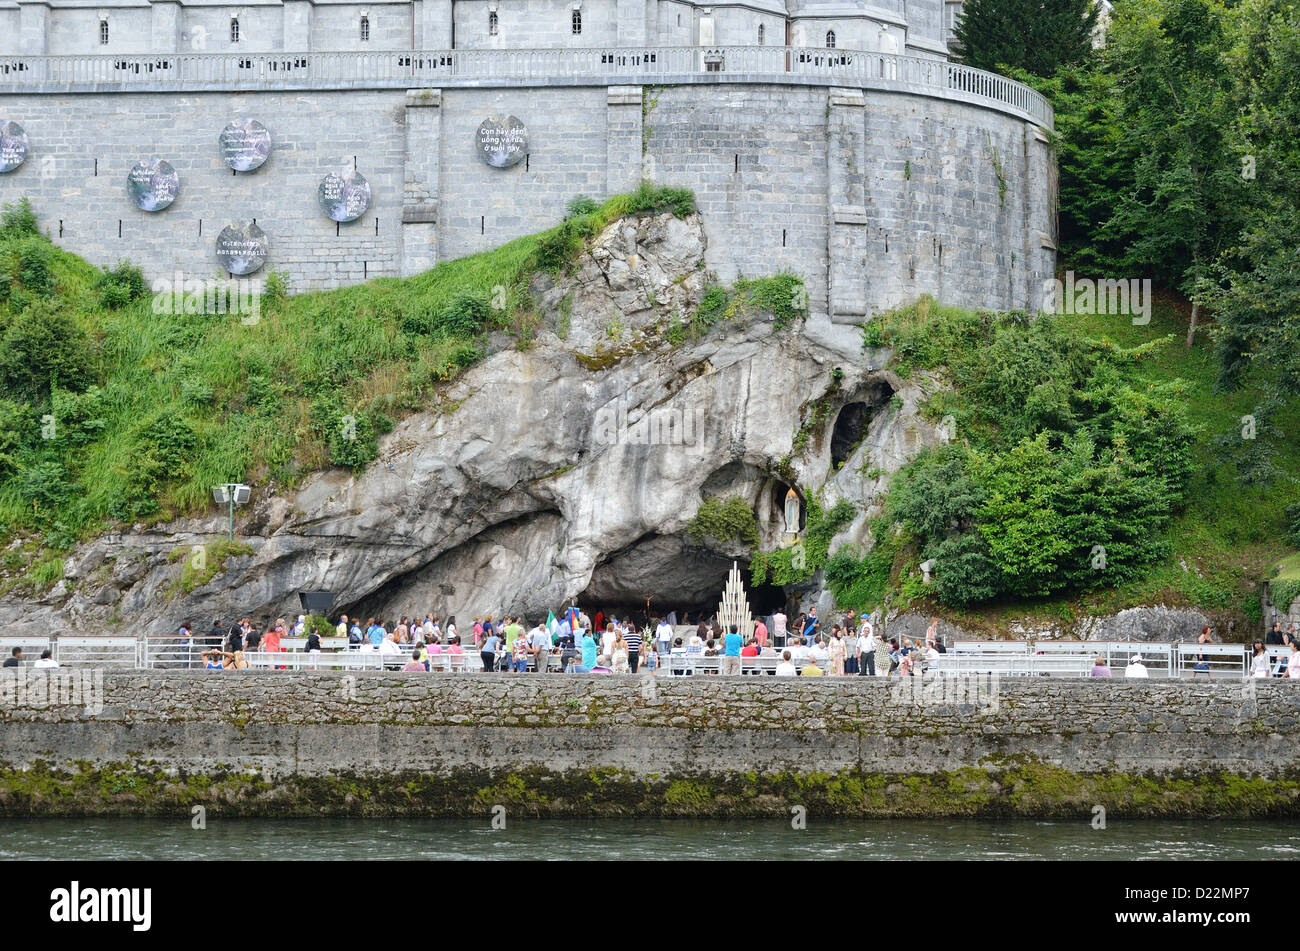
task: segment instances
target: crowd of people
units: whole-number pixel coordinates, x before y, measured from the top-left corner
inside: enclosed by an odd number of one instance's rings
[[[305,651],[320,650],[323,635],[347,640],[349,648],[392,656],[394,669],[431,670],[434,655],[478,653],[484,672],[634,673],[671,667],[679,671],[689,665],[673,663],[675,658],[717,657],[720,674],[740,674],[746,658],[774,658],[776,676],[917,676],[947,651],[934,617],[922,637],[878,637],[874,617],[847,612],[825,630],[815,608],[791,621],[780,611],[754,620],[744,632],[733,623],[725,630],[716,618],[699,620],[691,633],[681,634],[674,615],[650,618],[645,625],[596,612],[594,620],[576,606],[529,626],[522,616],[476,616],[462,637],[455,615],[444,619],[432,611],[386,623],[382,619],[341,616],[337,622],[312,624],[304,614],[291,624],[281,617],[267,623],[263,633],[245,616],[226,629],[218,618],[205,638],[193,636],[190,625],[180,627],[182,637],[206,648],[199,653],[203,666],[214,669],[242,669],[249,666],[244,651],[278,652],[285,637],[305,638]],[[1253,643],[1250,677],[1300,677],[1300,638],[1293,623],[1285,631],[1278,622],[1264,640]],[[1122,676],[1139,679],[1151,676],[1140,653],[1129,658]],[[1094,677],[1112,677],[1106,658],[1098,656],[1090,674]],[[1291,656],[1270,662],[1266,646],[1288,645]],[[1211,658],[1198,654],[1193,675],[1210,674]],[[1208,625],[1197,640],[1201,644],[1214,643]]]
[[[777,676],[905,676],[920,673],[926,663],[946,651],[933,618],[923,639],[877,637],[873,618],[849,612],[825,630],[815,608],[790,622],[782,611],[754,620],[743,633],[734,623],[726,629],[715,619],[700,619],[691,633],[681,634],[674,615],[651,618],[646,626],[597,611],[594,620],[578,608],[567,608],[558,619],[553,614],[529,626],[522,616],[477,616],[462,635],[454,615],[443,619],[432,611],[386,623],[382,619],[342,616],[326,628],[300,614],[294,624],[279,617],[261,633],[246,616],[227,628],[217,618],[205,639],[194,635],[190,624],[181,626],[182,639],[205,647],[199,654],[204,667],[215,669],[247,668],[246,651],[278,652],[285,637],[306,638],[305,651],[319,650],[322,635],[346,640],[350,649],[389,655],[406,670],[430,670],[435,655],[478,653],[484,672],[558,671],[569,673],[634,673],[668,667],[674,657],[717,657],[721,674],[740,674],[745,658],[775,658]]]

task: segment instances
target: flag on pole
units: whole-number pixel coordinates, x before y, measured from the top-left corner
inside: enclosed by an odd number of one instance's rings
[[[549,634],[554,635],[558,628],[558,623],[553,612],[554,611],[548,611],[548,615],[546,623],[546,629]]]

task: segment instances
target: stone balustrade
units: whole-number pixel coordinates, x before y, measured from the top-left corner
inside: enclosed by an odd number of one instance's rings
[[[1047,100],[1031,88],[1001,76],[939,59],[847,50],[765,47],[701,47],[541,49],[220,54],[155,54],[7,57],[0,60],[0,93],[44,94],[117,92],[203,92],[241,90],[370,89],[429,87],[445,88],[538,85],[643,85],[742,82],[782,82],[800,85],[836,85],[913,93],[988,106],[1051,129],[1054,115]]]

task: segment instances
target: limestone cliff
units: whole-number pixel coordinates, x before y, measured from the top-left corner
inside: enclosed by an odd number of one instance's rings
[[[298,614],[297,592],[320,589],[335,592],[335,611],[390,616],[431,610],[460,617],[518,611],[534,618],[577,598],[584,604],[697,610],[716,602],[732,558],[748,557],[735,543],[690,539],[684,529],[706,497],[741,496],[755,508],[763,548],[784,542],[783,503],[790,487],[826,507],[847,498],[858,512],[836,542],[859,541],[887,476],[944,433],[916,412],[922,389],[882,369],[885,353],[864,352],[858,330],[815,316],[780,326],[770,313],[726,314],[709,328],[691,324],[707,288],[701,220],[661,216],[615,221],[598,236],[568,275],[535,279],[540,325],[531,340],[497,339],[489,356],[447,386],[436,404],[401,421],[381,442],[380,458],[358,474],[336,469],[310,476],[295,492],[257,484],[252,504],[239,513],[236,534],[252,553],[229,556],[211,580],[183,595],[175,584],[193,547],[224,540],[224,512],[106,536],[78,549],[67,561],[65,578],[40,602],[0,601],[0,622],[9,632],[167,630],[187,619],[203,629],[215,616]],[[826,598],[816,587],[803,593],[804,603]]]

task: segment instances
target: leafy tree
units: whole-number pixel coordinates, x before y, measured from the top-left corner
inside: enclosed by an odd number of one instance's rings
[[[987,496],[977,513],[979,531],[1001,573],[1001,588],[1019,597],[1050,594],[1061,571],[1061,560],[1072,547],[1064,535],[1065,527],[1061,513],[1054,506],[1057,477],[1053,455],[1046,432],[1032,439],[1024,439],[1008,452],[976,458],[975,474],[987,490]]]
[[[1092,36],[1097,24],[1098,10],[1093,0],[965,0],[960,17],[954,31],[957,51],[963,63],[982,69],[1006,73],[1009,68],[1020,68],[1041,76],[1051,76],[1060,66],[1080,63],[1088,59],[1092,49]]]
[[[1237,233],[1241,222],[1241,168],[1229,134],[1234,112],[1231,75],[1224,57],[1225,39],[1221,13],[1206,0],[1137,0],[1117,8],[1107,53],[1116,71],[1121,125],[1139,146],[1135,154],[1133,191],[1121,195],[1114,215],[1104,228],[1105,234],[1129,236],[1128,257],[1133,267],[1149,267],[1160,281],[1174,285],[1194,301],[1186,346],[1193,343],[1200,307],[1209,292],[1211,267]]]
[[[892,520],[902,523],[917,536],[937,546],[950,533],[970,524],[975,512],[984,500],[984,491],[969,472],[969,453],[962,444],[951,444],[923,453],[893,478],[887,501],[887,512]]]
[[[1133,157],[1138,145],[1126,132],[1118,117],[1120,106],[1113,73],[1092,63],[1063,66],[1054,76],[1040,77],[1021,69],[1011,70],[1011,77],[1032,86],[1049,99],[1054,111],[1053,144],[1058,166],[1058,227],[1057,244],[1062,258],[1078,268],[1091,268],[1103,273],[1119,273],[1124,266],[1128,236],[1115,229],[1104,234],[1100,226],[1112,217],[1116,195],[1133,190]]]
[[[1245,223],[1238,241],[1218,271],[1222,289],[1211,299],[1216,311],[1215,339],[1222,388],[1236,389],[1244,385],[1258,367],[1269,369],[1262,386],[1292,393],[1300,386],[1300,272],[1296,265],[1296,250],[1300,243],[1300,95],[1295,82],[1300,73],[1300,5],[1292,0],[1248,0],[1242,9],[1243,37],[1237,96],[1244,198],[1246,202]]]

